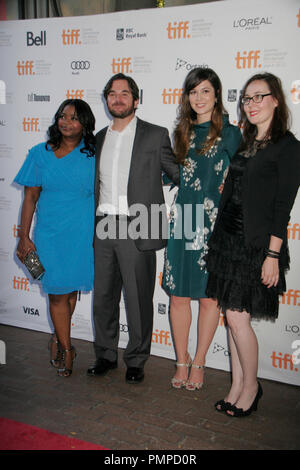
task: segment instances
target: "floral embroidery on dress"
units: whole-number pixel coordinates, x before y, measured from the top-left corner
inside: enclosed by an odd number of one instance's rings
[[[188,158],[186,159],[186,163],[183,167],[183,171],[182,171],[184,183],[185,183],[185,186],[187,186],[187,184],[193,176],[195,170],[197,166],[196,160],[195,162],[192,158]]]
[[[168,217],[169,225],[169,234],[170,238],[174,237],[175,230],[176,226],[176,222],[178,217],[178,211],[177,207],[176,202],[178,196],[178,192],[177,192],[174,197],[173,201],[171,205]]]
[[[222,141],[221,137],[218,137],[215,142],[205,154],[204,156],[208,158],[211,158],[215,156],[218,150],[219,143]]]
[[[195,148],[195,143],[194,141],[196,136],[194,131],[192,131],[190,136],[189,147],[190,148]]]
[[[204,203],[204,209],[206,212],[209,218],[211,225],[211,231],[213,230],[215,221],[217,216],[218,210],[218,208],[214,206],[214,201],[206,197],[205,196]]]
[[[170,264],[168,259],[167,258],[167,249],[165,252],[165,267],[164,265],[165,271],[165,282],[168,287],[172,290],[174,290],[176,286],[175,285],[173,276],[171,273],[172,267]]]
[[[198,178],[196,178],[194,182],[190,185],[193,189],[194,188],[195,191],[200,191],[202,189],[200,179]]]
[[[214,165],[214,170],[216,171],[217,175],[222,171],[223,165],[223,160],[219,160],[221,161],[219,162],[218,163]]]

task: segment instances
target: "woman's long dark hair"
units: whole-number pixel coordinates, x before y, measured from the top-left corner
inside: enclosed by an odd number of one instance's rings
[[[242,149],[251,147],[257,135],[257,127],[249,122],[244,110],[244,106],[241,101],[245,94],[246,90],[250,83],[257,80],[262,80],[266,82],[272,95],[277,101],[278,104],[274,111],[273,117],[264,140],[270,140],[275,143],[280,138],[289,130],[290,124],[290,112],[287,105],[282,87],[281,80],[271,73],[259,73],[261,74],[256,74],[249,79],[244,86],[240,96],[239,109],[239,125],[243,130],[243,140]]]
[[[48,136],[48,139],[46,143],[46,148],[48,148],[49,143],[55,151],[60,147],[62,140],[62,135],[58,127],[58,120],[66,106],[70,105],[74,106],[75,110],[77,116],[79,121],[83,127],[83,132],[84,146],[81,150],[82,153],[86,153],[88,157],[94,156],[95,152],[95,137],[93,133],[95,126],[95,118],[91,109],[89,105],[85,101],[78,99],[67,99],[63,102],[62,102],[54,116],[54,123],[49,127],[47,132]]]
[[[220,136],[223,124],[223,116],[226,112],[222,100],[222,84],[217,74],[211,68],[206,68],[198,67],[189,72],[185,80],[183,87],[183,91],[180,102],[174,135],[174,151],[178,162],[184,164],[185,159],[188,152],[191,134],[193,125],[196,121],[197,116],[196,112],[192,109],[189,100],[189,93],[192,90],[202,82],[208,80],[213,87],[215,92],[216,102],[211,118],[211,124],[207,140],[199,151],[200,154],[205,154],[212,146]]]

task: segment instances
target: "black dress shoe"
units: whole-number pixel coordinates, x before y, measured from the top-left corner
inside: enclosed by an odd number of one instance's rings
[[[144,372],[143,368],[130,367],[127,369],[126,376],[126,382],[129,384],[136,384],[142,382],[144,378]]]
[[[117,368],[117,361],[113,362],[103,358],[99,358],[96,362],[94,366],[93,366],[87,370],[87,374],[91,376],[101,375],[105,375],[109,370]]]

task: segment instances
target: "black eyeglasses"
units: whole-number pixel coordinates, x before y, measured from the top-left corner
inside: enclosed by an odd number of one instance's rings
[[[264,97],[267,96],[272,95],[272,93],[268,93],[266,94],[257,94],[251,97],[243,97],[241,100],[242,104],[245,105],[249,105],[251,100],[253,100],[254,103],[260,103],[262,102]]]

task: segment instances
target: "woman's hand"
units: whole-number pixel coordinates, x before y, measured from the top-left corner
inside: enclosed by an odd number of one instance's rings
[[[278,259],[269,257],[267,256],[262,266],[261,279],[263,284],[267,286],[269,288],[278,284],[279,276],[279,270]]]
[[[20,238],[17,248],[16,253],[21,262],[24,263],[24,259],[28,253],[32,251],[36,251],[36,248],[34,244],[30,239],[29,237],[22,237],[24,238]]]

